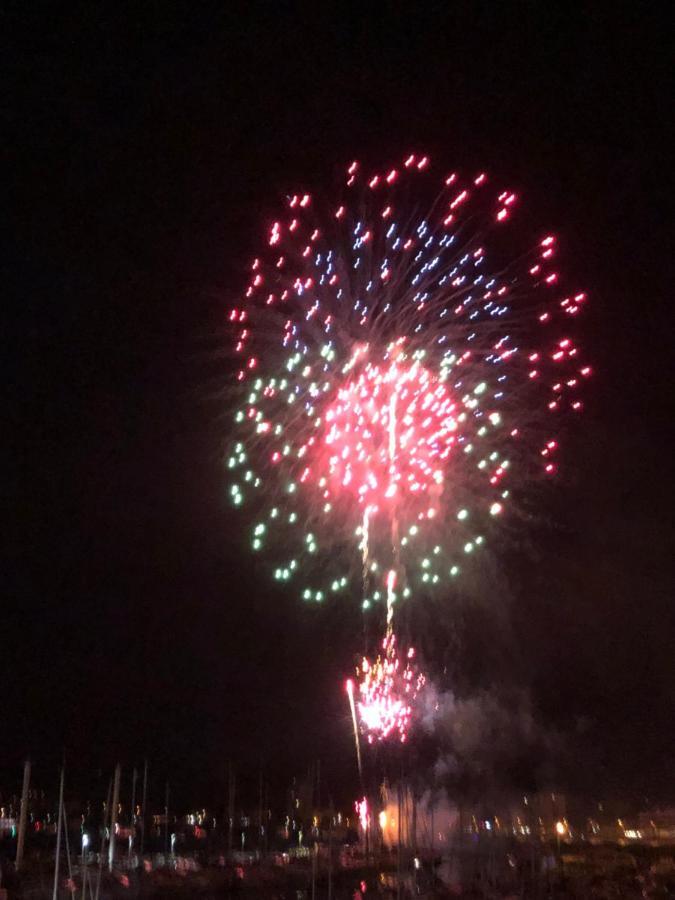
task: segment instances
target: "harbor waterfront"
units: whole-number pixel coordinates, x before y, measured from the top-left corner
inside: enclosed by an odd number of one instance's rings
[[[283,804],[273,807],[260,801],[240,808],[232,793],[218,809],[201,808],[179,813],[170,807],[170,791],[165,791],[162,805],[139,801],[147,795],[147,770],[134,771],[126,780],[116,766],[107,800],[66,798],[59,808],[58,795],[31,787],[24,770],[23,797],[2,795],[0,806],[0,887],[2,900],[86,898],[197,896],[208,898],[237,896],[302,900],[322,898],[479,896],[484,897],[625,897],[662,896],[675,889],[675,808],[641,808],[634,802],[581,801],[550,790],[492,803],[457,805],[443,792],[413,791],[409,784],[380,784],[373,796],[341,809],[317,804],[317,783],[292,781]],[[134,796],[131,804],[118,799],[130,786]]]

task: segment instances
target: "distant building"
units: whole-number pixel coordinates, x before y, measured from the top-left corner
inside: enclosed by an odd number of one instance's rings
[[[675,841],[675,807],[666,807],[645,811],[638,814],[637,821],[637,830],[641,839],[648,841],[670,842]]]

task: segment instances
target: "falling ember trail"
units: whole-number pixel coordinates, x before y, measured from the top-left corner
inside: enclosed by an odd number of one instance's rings
[[[388,572],[387,579],[387,637],[390,637],[393,632],[393,616],[395,597],[394,589],[396,584],[396,571],[392,569]]]
[[[371,513],[374,511],[372,506],[368,505],[364,510],[362,524],[362,537],[361,541],[362,559],[362,575],[364,590],[367,583],[368,575],[369,549],[369,529]]]
[[[360,782],[363,783],[363,777],[361,755],[359,733],[354,698],[354,687],[352,679],[348,679],[346,683],[346,689],[348,696],[354,734],[357,762],[359,774]]]

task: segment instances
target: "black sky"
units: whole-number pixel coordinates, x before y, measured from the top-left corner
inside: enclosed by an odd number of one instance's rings
[[[3,110],[10,220],[4,243],[5,349],[3,602],[0,611],[0,780],[8,784],[25,752],[51,766],[64,746],[82,769],[149,757],[187,793],[219,784],[227,755],[247,764],[260,755],[281,778],[320,754],[340,780],[350,748],[340,684],[354,621],[337,609],[318,618],[272,587],[243,550],[242,527],[227,508],[221,459],[228,418],[218,395],[226,380],[224,312],[241,284],[270,202],[293,187],[330,185],[335,168],[357,156],[381,163],[420,148],[448,165],[485,168],[520,188],[532,216],[562,236],[566,267],[592,295],[586,341],[598,372],[584,417],[565,455],[566,471],[550,510],[558,529],[541,540],[536,564],[518,567],[511,613],[516,647],[540,719],[548,727],[582,733],[609,786],[673,794],[674,703],[672,400],[672,220],[668,214],[673,50],[665,20],[641,7],[618,11],[602,4],[382,3],[368,11],[295,4],[147,4],[6,5],[1,15],[6,73]]]

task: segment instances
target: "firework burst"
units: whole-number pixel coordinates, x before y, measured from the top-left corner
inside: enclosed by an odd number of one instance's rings
[[[275,578],[298,583],[304,600],[317,603],[337,594],[358,597],[365,611],[382,606],[385,632],[378,658],[361,666],[359,711],[363,728],[371,738],[395,733],[405,740],[415,693],[423,682],[407,649],[399,656],[393,624],[396,603],[443,588],[482,545],[509,503],[513,487],[526,488],[537,476],[554,474],[558,423],[563,412],[580,410],[579,388],[591,369],[581,361],[572,326],[586,299],[580,292],[565,293],[554,265],[556,240],[543,233],[515,255],[503,235],[518,201],[513,191],[492,188],[484,173],[463,181],[456,173],[434,178],[428,159],[412,157],[383,173],[362,174],[356,162],[348,168],[343,200],[325,209],[307,193],[291,195],[278,219],[270,224],[265,250],[254,261],[245,300],[229,313],[235,330],[242,403],[236,414],[236,436],[228,459],[233,503],[252,502],[258,514],[252,533],[253,549],[275,559]]]

